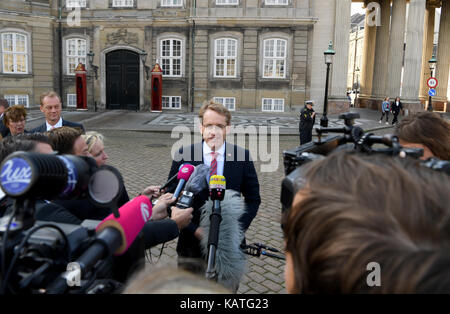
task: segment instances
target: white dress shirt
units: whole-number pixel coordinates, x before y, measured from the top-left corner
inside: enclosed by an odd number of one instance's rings
[[[224,159],[225,151],[225,141],[224,143],[217,151],[216,149],[217,157],[216,155],[217,165],[217,175],[223,175],[225,157]],[[212,151],[205,141],[203,143],[203,158],[204,164],[210,167],[211,166],[212,158],[211,153]]]
[[[62,124],[62,120],[61,116],[59,120],[54,126],[50,125],[46,120],[46,123],[47,131],[49,131],[53,129],[54,128],[58,128],[63,126]]]

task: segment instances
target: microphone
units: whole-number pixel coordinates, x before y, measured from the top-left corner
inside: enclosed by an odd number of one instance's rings
[[[148,197],[144,196],[139,196],[128,202],[118,209],[120,215],[117,219],[112,213],[107,217],[95,228],[98,233],[107,228],[113,228],[119,231],[121,236],[121,246],[115,250],[114,255],[120,255],[126,252],[144,226],[146,222],[150,220],[152,215],[152,206]]]
[[[223,200],[225,195],[226,184],[226,180],[224,176],[216,175],[212,175],[214,176],[211,176],[209,181],[210,195],[212,202],[213,200],[216,206],[216,201],[217,203],[220,208],[220,204],[219,202]]]
[[[168,180],[160,189],[160,191],[161,191],[167,187],[174,181],[177,179],[178,173],[174,175],[170,178]],[[179,171],[184,165],[188,165],[186,164],[182,164],[181,166],[180,164]]]
[[[178,198],[185,184],[188,180],[192,174],[195,168],[193,165],[189,164],[184,164],[180,169],[177,175],[177,178],[179,181],[173,196],[176,200]]]
[[[210,167],[204,164],[199,164],[201,165],[196,166],[194,171],[191,176],[187,182],[185,187],[185,191],[191,192],[195,195],[208,188],[208,184],[210,172]]]

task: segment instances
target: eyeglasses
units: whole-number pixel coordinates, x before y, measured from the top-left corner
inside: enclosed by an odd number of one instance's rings
[[[219,125],[211,124],[206,124],[208,125],[203,125],[203,126],[207,131],[211,131],[216,128],[220,129],[221,130],[225,129],[226,127],[226,125],[217,124]]]

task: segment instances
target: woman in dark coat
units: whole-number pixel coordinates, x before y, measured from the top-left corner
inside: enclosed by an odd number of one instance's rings
[[[402,104],[400,100],[400,97],[396,97],[396,98],[391,107],[391,110],[394,116],[392,123],[393,126],[396,123],[398,123],[398,119],[397,119],[400,112],[403,108]]]

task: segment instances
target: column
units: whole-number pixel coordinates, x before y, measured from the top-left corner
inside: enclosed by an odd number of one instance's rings
[[[436,71],[438,80],[437,95],[433,100],[433,108],[436,108],[438,110],[443,110],[443,104],[447,101],[447,112],[450,111],[447,98],[448,94],[448,88],[450,61],[450,1],[443,1],[442,5],[440,23],[439,36]],[[436,101],[436,107],[434,104]]]
[[[330,95],[328,105],[328,112],[330,114],[348,111],[349,107],[349,103],[346,96],[347,83],[349,44],[349,32],[351,27],[350,23],[351,17],[351,0],[336,0],[335,13],[335,26],[333,46],[336,53],[333,60],[332,71],[330,78]]]
[[[386,94],[385,87],[388,75],[388,65],[389,43],[390,14],[390,0],[379,0],[381,12],[381,25],[377,27],[377,31],[375,53],[374,65],[373,84],[372,97],[375,98],[377,104],[381,106],[382,99],[387,96]],[[372,109],[378,109],[377,107]]]
[[[369,12],[366,8],[366,15],[364,33],[364,41],[363,56],[361,72],[359,103],[359,107],[366,107],[370,106],[369,99],[371,98],[372,92],[373,75],[374,67],[375,48],[377,33],[376,26],[369,26],[368,19]]]
[[[430,76],[430,72],[429,65],[428,61],[431,59],[433,51],[434,37],[435,15],[435,8],[427,5],[427,9],[425,13],[425,25],[426,27],[424,35],[424,45],[422,53],[423,58],[422,59],[421,84],[420,82],[420,98],[423,103],[428,100],[428,91],[427,80]]]
[[[402,98],[405,105],[410,111],[421,111],[424,109],[419,100],[420,83],[422,66],[422,56],[420,52],[422,52],[424,35],[424,23],[426,7],[426,0],[410,0],[408,21],[407,22],[406,47],[405,54],[404,75],[402,93]]]
[[[392,12],[391,29],[389,44],[388,72],[389,74],[386,83],[386,92],[391,97],[396,97],[400,95],[401,78],[401,74],[403,66],[403,57],[404,53],[403,50],[405,33],[406,11],[406,0],[397,0],[393,2]]]

